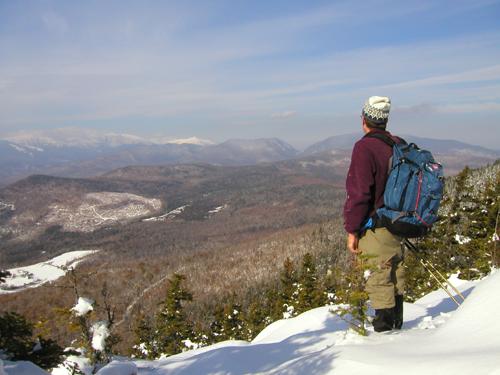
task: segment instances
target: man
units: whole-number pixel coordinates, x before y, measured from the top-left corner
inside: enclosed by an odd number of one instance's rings
[[[350,252],[356,255],[362,253],[368,257],[372,271],[366,282],[366,289],[375,313],[373,324],[375,331],[379,332],[401,328],[403,321],[403,295],[404,275],[402,265],[403,258],[400,238],[390,233],[386,228],[376,227],[367,231],[363,230],[364,223],[374,214],[376,210],[384,205],[384,192],[389,170],[389,161],[392,154],[392,148],[383,141],[371,136],[378,133],[392,138],[395,142],[399,142],[398,138],[393,136],[386,130],[391,104],[390,99],[386,97],[372,96],[366,102],[362,111],[362,126],[365,136],[355,144],[346,183],[347,196],[344,208],[345,229],[347,233],[347,246]]]

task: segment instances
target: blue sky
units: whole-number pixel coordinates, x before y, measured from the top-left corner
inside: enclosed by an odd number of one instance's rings
[[[148,136],[179,137],[197,136],[217,141],[233,138],[279,137],[300,148],[329,136],[359,131],[359,114],[363,103],[369,95],[388,95],[394,104],[389,127],[395,133],[455,139],[500,149],[500,0],[452,1],[271,1],[105,1],[20,1],[0,0],[0,137],[17,131],[70,127],[90,128]]]

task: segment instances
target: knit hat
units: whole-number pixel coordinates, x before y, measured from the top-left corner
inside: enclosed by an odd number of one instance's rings
[[[371,96],[365,103],[362,113],[366,118],[375,124],[380,125],[384,125],[387,123],[389,115],[391,104],[390,98],[386,97],[376,96]]]

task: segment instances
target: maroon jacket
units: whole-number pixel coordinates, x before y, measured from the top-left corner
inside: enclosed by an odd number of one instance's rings
[[[354,145],[351,161],[346,182],[346,189],[347,195],[344,207],[344,226],[346,231],[350,233],[357,233],[361,228],[362,223],[378,209],[384,205],[384,200],[383,196],[388,175],[389,165],[389,160],[392,155],[392,148],[381,140],[376,138],[370,138],[365,136]],[[399,139],[386,131],[375,129],[372,132],[386,134],[390,136],[397,142]]]

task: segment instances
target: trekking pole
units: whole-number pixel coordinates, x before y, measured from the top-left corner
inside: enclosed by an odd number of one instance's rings
[[[407,239],[406,238],[405,243],[412,251],[417,257],[419,259],[423,262],[425,262],[429,268],[430,268],[441,277],[441,279],[447,283],[449,287],[453,289],[455,293],[459,295],[464,302],[465,298],[459,290],[445,277],[441,274],[433,264],[427,261],[420,256],[417,247]]]
[[[450,292],[443,283],[443,281],[461,297],[462,300],[466,300],[465,299],[461,292],[446,278],[440,273],[432,263],[426,261],[419,255],[418,250],[415,245],[411,243],[408,239],[404,239],[404,243],[409,250],[415,255],[422,265],[430,274],[434,278],[438,284],[450,297],[459,307],[461,305],[454,296]],[[436,272],[441,279],[441,280],[436,276]]]

